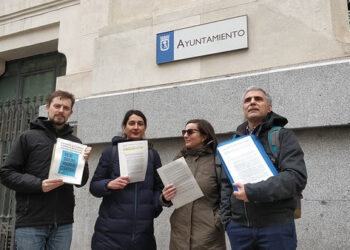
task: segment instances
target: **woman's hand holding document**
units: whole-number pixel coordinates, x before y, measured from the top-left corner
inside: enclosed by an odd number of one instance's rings
[[[119,177],[111,181],[107,184],[107,188],[112,189],[124,189],[130,182],[130,181],[129,177],[125,176],[119,176]]]
[[[81,183],[85,162],[90,152],[91,147],[88,153],[85,152],[88,147],[85,145],[67,140],[59,138],[57,138],[57,142],[54,147],[53,152],[50,168],[49,177],[48,179],[61,179],[65,183],[75,184],[80,185]],[[47,182],[45,187],[52,182]]]
[[[178,159],[163,166],[157,170],[162,181],[165,186],[172,184],[176,189],[176,195],[171,200],[175,208],[178,208],[203,196],[203,194],[201,190],[192,173],[183,157]]]
[[[217,151],[222,164],[232,184],[237,183],[247,184],[248,183],[254,183],[265,180],[272,176],[277,175],[277,172],[271,161],[267,155],[263,147],[254,135],[249,135],[227,141],[219,144],[217,148]]]
[[[120,143],[118,145],[118,151],[120,167],[120,175],[129,177],[130,183],[144,181],[147,168],[148,158],[148,140],[141,140],[139,141],[132,141]]]

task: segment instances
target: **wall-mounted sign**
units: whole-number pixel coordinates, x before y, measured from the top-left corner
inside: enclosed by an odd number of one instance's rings
[[[168,62],[218,53],[241,49],[248,48],[247,15],[206,24],[186,28],[157,34],[157,64],[160,64]]]

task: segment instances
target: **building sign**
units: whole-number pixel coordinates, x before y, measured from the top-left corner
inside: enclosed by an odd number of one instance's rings
[[[247,15],[206,24],[186,28],[157,34],[157,64],[161,64],[178,60],[196,57],[240,49],[248,48]]]

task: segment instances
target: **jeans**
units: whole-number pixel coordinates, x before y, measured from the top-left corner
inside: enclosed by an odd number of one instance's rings
[[[226,231],[229,238],[232,250],[253,250],[258,249],[281,250],[295,250],[297,246],[297,242],[296,231],[294,222],[286,224],[256,228],[247,227],[243,226],[232,221],[226,226]]]
[[[68,224],[59,226],[51,225],[45,226],[25,227],[17,228],[15,231],[15,241],[17,250],[69,250],[70,248],[72,237],[72,224]]]

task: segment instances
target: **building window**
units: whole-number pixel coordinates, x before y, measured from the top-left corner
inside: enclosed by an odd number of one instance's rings
[[[43,54],[6,62],[6,71],[0,78],[0,102],[24,100],[27,98],[34,99],[43,96],[45,101],[45,99],[51,92],[55,90],[56,82],[56,78],[59,76],[65,75],[66,65],[66,59],[64,55],[57,52],[53,52],[51,53]]]
[[[349,24],[350,26],[350,0],[347,0],[348,14],[348,18]]]

